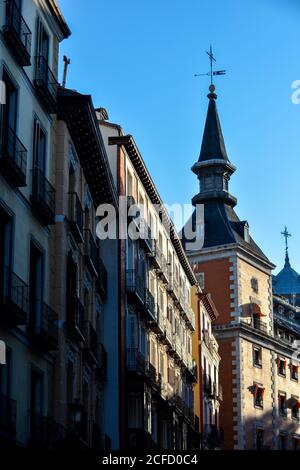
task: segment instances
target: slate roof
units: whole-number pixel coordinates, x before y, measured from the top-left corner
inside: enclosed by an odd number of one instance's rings
[[[285,265],[283,269],[277,275],[273,277],[273,289],[274,293],[278,295],[291,294],[300,294],[300,275],[291,267],[288,256],[287,254]]]
[[[216,95],[212,94],[208,95],[209,100],[209,104],[208,108],[206,121],[200,154],[198,162],[206,161],[212,159],[221,159],[229,161],[226,150],[224,139],[218,114],[216,104]]]
[[[248,243],[244,238],[244,229],[245,221],[241,221],[232,207],[222,202],[212,201],[206,201],[204,207],[204,241],[203,248],[206,248],[231,244],[237,244],[263,259],[268,263],[272,263],[271,262],[255,242],[251,236]],[[196,210],[194,210],[192,217],[192,225],[193,231],[196,231]],[[183,239],[184,243],[192,241],[186,240],[183,234]]]

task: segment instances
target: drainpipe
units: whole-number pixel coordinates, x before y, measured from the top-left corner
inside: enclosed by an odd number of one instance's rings
[[[4,341],[0,340],[0,365],[5,365],[6,363],[6,346]]]
[[[4,109],[6,102],[6,88],[5,84],[1,79],[0,81],[0,129],[1,131],[1,127],[4,117]],[[0,339],[0,365],[5,365],[6,363],[6,346],[4,341]],[[2,144],[2,133],[0,130],[0,147]]]

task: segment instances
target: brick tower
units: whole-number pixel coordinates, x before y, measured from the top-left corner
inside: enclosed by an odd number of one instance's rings
[[[214,323],[214,332],[218,340],[221,359],[220,370],[220,381],[223,387],[223,400],[220,410],[220,425],[224,431],[224,449],[245,449],[274,448],[276,427],[274,412],[276,405],[274,370],[276,363],[273,340],[272,283],[271,270],[275,268],[250,236],[248,223],[239,219],[234,209],[237,203],[236,198],[229,193],[229,180],[236,169],[228,158],[217,110],[215,88],[212,84],[208,95],[209,103],[203,139],[199,158],[192,168],[200,183],[200,191],[193,199],[193,205],[203,204],[204,208],[204,246],[195,250],[186,244],[186,250],[189,258],[204,286],[204,292],[210,293],[220,315]],[[197,227],[196,210],[191,218],[195,233],[201,233],[201,227]]]

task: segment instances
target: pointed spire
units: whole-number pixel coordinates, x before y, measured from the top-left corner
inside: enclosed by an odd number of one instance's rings
[[[285,239],[285,268],[290,267],[291,267],[289,258],[288,245],[288,238],[292,236],[288,231],[287,226],[285,226],[285,228],[283,232],[281,232]]]
[[[206,96],[209,98],[209,103],[205,127],[202,143],[199,160],[199,162],[205,161],[213,159],[221,159],[227,161],[229,161],[227,154],[224,140],[223,136],[220,122],[217,110],[216,103],[217,96],[215,93],[215,86],[211,85],[209,88],[210,93]]]

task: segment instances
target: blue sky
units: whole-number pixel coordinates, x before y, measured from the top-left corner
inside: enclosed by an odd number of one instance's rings
[[[59,0],[59,4],[72,32],[72,36],[61,45],[61,53],[71,58],[67,86],[83,93],[92,94],[95,106],[103,106],[108,110],[111,121],[121,124],[125,131],[133,135],[165,203],[188,203],[198,191],[197,178],[189,169],[198,158],[207,108],[208,77],[193,78],[195,73],[208,71],[209,65],[205,52],[212,42],[219,69],[227,69],[227,76],[216,78],[218,107],[229,158],[238,168],[231,181],[231,191],[238,199],[237,211],[240,218],[248,220],[252,236],[276,265],[282,267],[284,259],[284,241],[280,234],[286,223],[293,236],[290,240],[290,256],[293,267],[300,272],[299,174],[300,170],[300,105],[291,104],[292,82],[300,78],[300,57],[299,36],[300,2],[296,0],[143,0]]]

